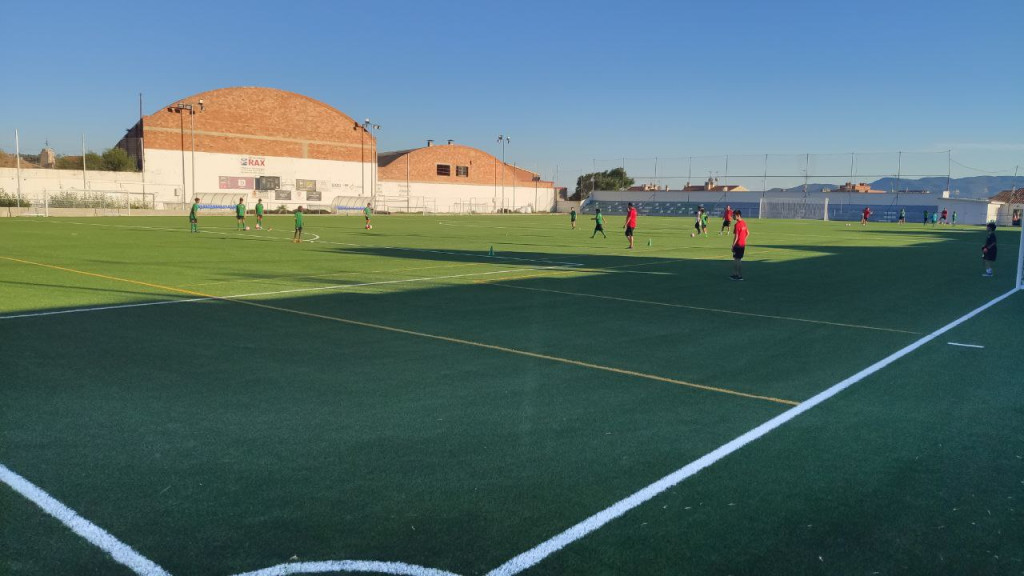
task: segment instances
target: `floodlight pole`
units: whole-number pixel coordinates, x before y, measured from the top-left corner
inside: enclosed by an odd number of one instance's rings
[[[195,104],[180,102],[168,108],[168,111],[179,114],[180,122],[182,169],[182,209],[185,209],[186,199],[185,156],[184,141],[183,114],[187,112],[190,118],[191,157],[192,177],[192,193],[195,194],[195,150],[194,127]],[[198,103],[199,110],[203,111],[205,107],[201,99]]]
[[[502,164],[501,187],[501,206],[500,211],[503,212],[505,208],[505,183],[504,185],[506,167],[505,160],[505,145],[510,142],[510,137],[500,134],[498,137],[497,141],[501,143],[502,149]]]

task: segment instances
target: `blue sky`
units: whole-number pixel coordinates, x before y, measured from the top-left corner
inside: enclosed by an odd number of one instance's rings
[[[875,0],[848,2],[779,0],[772,2],[721,0],[695,2],[413,1],[171,2],[55,2],[9,2],[4,8],[4,81],[0,96],[0,150],[14,152],[14,130],[19,129],[22,152],[37,153],[47,140],[59,153],[79,154],[83,132],[90,150],[111,148],[137,119],[140,91],[146,114],[194,93],[229,86],[269,86],[314,97],[357,119],[369,117],[384,127],[379,136],[381,150],[403,149],[449,139],[499,155],[498,133],[509,134],[506,159],[571,186],[579,172],[625,164],[632,175],[650,176],[657,161],[661,177],[693,175],[694,181],[724,171],[724,155],[731,155],[729,173],[752,173],[765,154],[772,155],[772,173],[835,172],[825,155],[803,168],[804,154],[837,154],[834,165],[850,169],[850,152],[873,153],[857,157],[857,173],[895,171],[896,151],[906,151],[907,171],[930,174],[947,169],[945,150],[952,150],[954,177],[1009,173],[1024,162],[1024,43],[1020,34],[1024,3],[1018,0],[966,2]],[[869,168],[873,157],[885,166]]]

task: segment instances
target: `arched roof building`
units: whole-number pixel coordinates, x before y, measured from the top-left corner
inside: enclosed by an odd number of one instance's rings
[[[324,103],[305,96],[277,89],[258,87],[230,87],[199,93],[167,105],[141,120],[118,145],[141,161],[152,192],[159,198],[173,197],[182,201],[194,196],[261,194],[284,204],[313,203],[329,204],[336,197],[370,196],[376,145],[374,136],[351,117]]]
[[[380,208],[395,211],[481,212],[510,211],[548,211],[554,206],[554,182],[541,180],[538,174],[503,162],[494,156],[478,149],[453,143],[434,145],[429,141],[426,147],[381,153],[378,159],[378,176],[382,198],[377,201]]]

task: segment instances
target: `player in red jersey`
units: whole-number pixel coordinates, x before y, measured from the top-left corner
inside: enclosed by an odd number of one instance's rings
[[[731,222],[733,218],[733,211],[729,205],[727,205],[724,212],[723,217],[723,221],[721,229],[719,235],[721,235],[729,229]]]
[[[634,232],[637,222],[637,212],[633,203],[628,203],[628,212],[625,224],[624,223],[625,234],[628,239],[629,243],[628,249],[634,249]]]
[[[746,245],[746,241],[749,234],[746,223],[742,217],[742,213],[739,209],[734,212],[735,222],[733,233],[734,237],[732,245],[732,250],[734,261],[734,273],[729,277],[734,280],[743,280],[741,263],[744,255]]]
[[[862,225],[866,225],[870,216],[872,213],[871,209],[869,207],[865,207],[862,213],[862,218],[861,223]]]

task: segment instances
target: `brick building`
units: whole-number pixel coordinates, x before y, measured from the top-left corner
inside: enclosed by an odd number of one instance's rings
[[[494,156],[475,148],[456,144],[449,140],[447,144],[435,145],[429,140],[427,146],[414,149],[380,153],[378,160],[379,194],[376,204],[379,210],[405,212],[409,211],[468,212],[498,212],[503,206],[506,211],[549,211],[554,208],[556,200],[553,182],[541,180],[539,174],[504,163]]]
[[[144,173],[146,192],[154,197],[158,205],[185,204],[198,195],[208,205],[233,205],[241,196],[251,205],[259,196],[269,208],[283,205],[292,208],[300,204],[320,207],[365,205],[371,195],[376,174],[374,159],[376,140],[359,122],[326,104],[305,96],[272,88],[234,87],[199,93],[166,106],[137,123],[118,144],[137,160]]]

